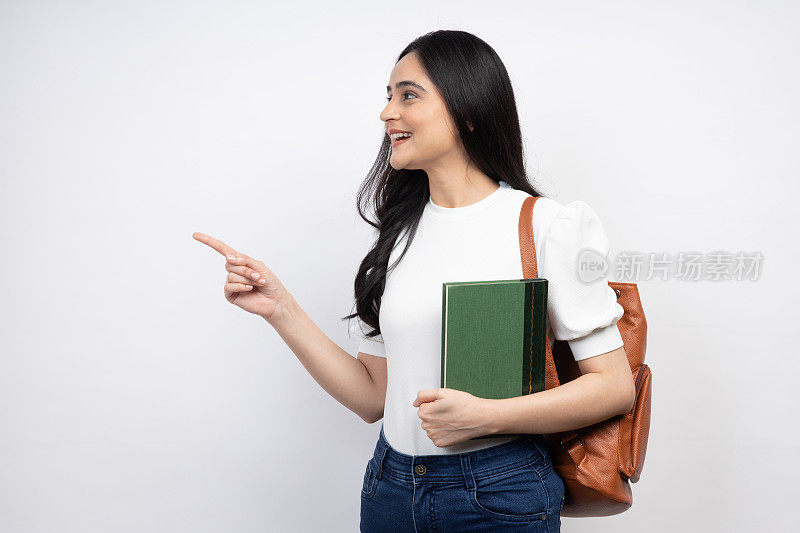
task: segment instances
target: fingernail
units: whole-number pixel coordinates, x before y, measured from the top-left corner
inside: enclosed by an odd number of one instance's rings
[[[227,258],[231,261],[236,261],[237,259],[238,258],[234,255],[227,255]]]
[[[254,272],[254,273],[251,274],[252,279],[257,280],[260,278],[259,274]]]

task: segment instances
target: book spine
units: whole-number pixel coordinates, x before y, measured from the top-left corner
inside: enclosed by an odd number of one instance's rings
[[[533,295],[534,283],[524,283],[524,306],[523,331],[521,332],[523,336],[523,343],[522,366],[523,370],[522,387],[521,395],[531,394],[533,386],[534,356],[534,318],[533,320],[534,311],[533,307],[534,303]]]
[[[534,289],[532,306],[534,313],[532,328],[533,328],[533,337],[535,344],[532,348],[532,355],[531,363],[534,369],[532,374],[531,391],[536,392],[545,390],[545,378],[544,371],[546,364],[546,333],[548,325],[547,300],[548,296],[548,281],[542,283],[538,283]]]

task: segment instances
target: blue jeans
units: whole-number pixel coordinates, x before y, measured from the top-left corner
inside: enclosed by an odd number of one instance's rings
[[[396,450],[387,443],[382,427],[372,458],[367,463],[361,494],[360,529],[362,533],[393,532],[437,533],[524,532],[556,533],[560,531],[560,512],[563,506],[565,490],[563,481],[554,469],[547,448],[539,434],[519,437],[512,441],[467,453],[440,455],[407,455]]]

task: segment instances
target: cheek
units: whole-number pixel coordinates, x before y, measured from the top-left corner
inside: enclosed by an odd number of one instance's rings
[[[398,155],[405,154],[417,161],[435,159],[455,149],[461,143],[454,135],[455,128],[440,108],[429,109],[418,106],[414,110],[404,114],[405,123],[414,133],[412,137],[406,146],[397,148]]]
[[[425,133],[431,135],[426,135],[426,141],[434,150],[442,152],[451,150],[459,144],[459,140],[457,134],[455,126],[444,113],[440,112],[428,121],[430,127]]]
[[[411,138],[415,140],[414,147],[415,152],[419,153],[423,153],[430,156],[434,156],[448,152],[454,149],[457,144],[451,132],[444,128],[440,128],[435,131],[430,131],[426,130],[425,133],[420,135],[418,139]]]

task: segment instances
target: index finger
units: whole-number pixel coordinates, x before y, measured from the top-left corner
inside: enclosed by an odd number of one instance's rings
[[[217,251],[221,254],[227,256],[236,256],[240,255],[237,251],[220,240],[205,234],[196,231],[192,236],[196,240],[205,244]]]

